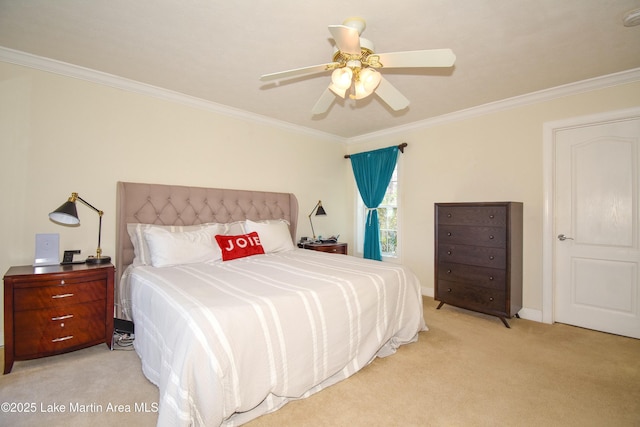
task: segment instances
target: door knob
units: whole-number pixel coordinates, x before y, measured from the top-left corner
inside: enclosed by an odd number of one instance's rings
[[[574,240],[573,238],[565,236],[564,234],[560,234],[557,236],[558,240],[563,241],[568,239],[570,240]]]

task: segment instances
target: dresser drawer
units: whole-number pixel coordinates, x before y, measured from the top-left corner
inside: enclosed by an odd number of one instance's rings
[[[106,280],[102,279],[78,283],[70,283],[60,284],[60,281],[52,282],[56,285],[32,287],[23,287],[14,289],[14,311],[30,310],[43,308],[58,307],[93,301],[102,300],[106,299],[107,285]]]
[[[437,279],[442,280],[472,284],[480,287],[495,289],[504,291],[506,284],[505,270],[460,264],[442,262],[437,265]]]
[[[444,280],[438,280],[437,287],[437,300],[453,305],[491,314],[501,314],[505,312],[506,308],[506,298],[503,290],[499,290],[484,288],[479,288],[471,284],[452,282]]]
[[[104,300],[81,304],[70,305],[63,307],[35,310],[27,310],[16,313],[14,326],[17,339],[15,343],[15,356],[23,357],[43,353],[53,353],[61,351],[91,342],[103,341],[105,336],[105,317],[106,305]]]
[[[502,248],[481,247],[477,246],[460,245],[440,244],[437,253],[439,262],[449,262],[454,263],[488,267],[498,269],[504,269],[506,266],[506,249]]]
[[[438,208],[437,220],[439,224],[473,225],[499,226],[504,227],[507,223],[507,217],[505,206],[453,206],[439,205]]]
[[[502,227],[464,226],[454,225],[440,225],[438,228],[438,242],[446,244],[461,244],[505,248],[506,246],[506,229]]]

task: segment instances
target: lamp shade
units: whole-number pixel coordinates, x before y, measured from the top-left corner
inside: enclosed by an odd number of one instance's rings
[[[102,218],[103,212],[90,204],[80,197],[74,191],[68,201],[49,214],[49,218],[53,221],[60,224],[73,226],[81,224],[77,214],[76,204],[76,200],[78,200],[88,207],[98,213],[99,220],[98,233],[98,245],[96,251],[96,256],[89,256],[85,262],[89,264],[100,264],[109,263],[111,259],[109,256],[103,256],[101,246],[100,248],[101,240]]]
[[[68,225],[79,225],[80,223],[78,216],[75,202],[67,201],[62,205],[58,208],[49,214],[49,218],[53,221],[57,223]]]
[[[322,205],[321,205],[317,208],[315,216],[325,216],[327,215],[325,210],[324,209]]]

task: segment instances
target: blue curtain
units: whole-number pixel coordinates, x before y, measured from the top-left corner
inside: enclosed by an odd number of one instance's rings
[[[350,155],[351,162],[356,182],[363,201],[368,210],[365,227],[364,246],[364,258],[382,261],[377,208],[383,200],[397,162],[398,146],[386,148]]]

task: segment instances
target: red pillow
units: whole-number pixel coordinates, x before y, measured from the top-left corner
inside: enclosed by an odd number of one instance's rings
[[[248,234],[230,236],[220,235],[216,235],[215,238],[222,252],[222,260],[225,261],[249,256],[259,254],[265,254],[264,249],[260,242],[260,240],[257,232],[252,232]]]

